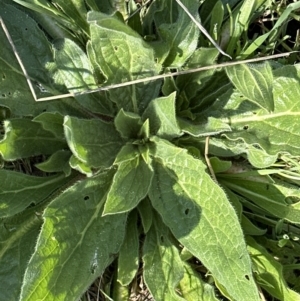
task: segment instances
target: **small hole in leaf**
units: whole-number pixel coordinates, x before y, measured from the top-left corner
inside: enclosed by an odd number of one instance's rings
[[[25,28],[26,32],[28,29],[26,26]]]
[[[2,94],[2,97],[6,97],[6,95],[4,94]]]
[[[2,76],[2,80],[5,80],[6,79],[6,75],[4,73]]]
[[[185,211],[185,214],[188,215],[189,213],[189,209],[188,207]]]
[[[85,201],[89,200],[89,196],[85,196],[84,199]]]
[[[118,47],[116,46],[114,46],[114,50],[117,51],[118,49]]]
[[[244,130],[248,130],[249,126],[247,125],[246,124],[243,128]]]
[[[251,280],[250,279],[248,275],[245,275],[245,277],[247,280]]]
[[[162,235],[160,238],[161,242],[164,242],[164,237]]]

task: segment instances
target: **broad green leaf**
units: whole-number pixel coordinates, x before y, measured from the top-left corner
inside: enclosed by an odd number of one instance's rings
[[[134,278],[137,272],[139,263],[139,236],[137,222],[137,212],[133,211],[128,218],[128,222],[126,231],[126,235],[122,246],[119,253],[118,262],[118,281],[122,286],[126,286],[130,284]]]
[[[255,164],[255,156],[260,155],[257,165],[261,165],[270,166],[278,154],[287,152],[293,155],[298,155],[300,146],[299,141],[299,132],[297,124],[300,113],[300,106],[298,100],[300,96],[300,87],[299,82],[300,78],[292,78],[285,76],[275,78],[272,84],[273,89],[274,107],[274,112],[269,112],[246,100],[242,95],[237,92],[231,94],[224,94],[211,108],[211,112],[203,112],[203,118],[209,115],[212,117],[220,119],[231,127],[232,131],[222,134],[233,142],[231,144],[234,149],[240,148],[240,152],[244,147],[244,153],[249,152],[253,152],[253,163]],[[298,66],[290,67],[295,69],[293,74],[297,74]],[[217,143],[224,144],[224,138]]]
[[[232,191],[225,186],[222,186],[222,188],[224,191],[228,199],[235,210],[236,213],[239,221],[241,222],[243,210],[243,206],[241,201],[241,197],[232,192]]]
[[[182,118],[178,118],[178,123],[180,127],[183,132],[195,137],[199,137],[215,135],[225,132],[229,132],[231,131],[231,127],[226,123],[219,119],[212,117],[208,117],[207,121],[196,121],[198,120],[192,121]]]
[[[114,299],[108,298],[104,300],[115,301],[120,301],[129,300],[130,296],[130,292],[129,291],[128,286],[124,286],[120,284],[121,283],[116,280],[116,276],[112,284],[112,291],[111,295],[113,298]]]
[[[211,105],[218,101],[220,97],[221,97],[226,93],[230,92],[232,88],[232,85],[223,69],[220,71],[216,71],[197,89],[197,94],[191,99],[189,99],[189,107],[192,108],[192,112],[196,114],[202,114],[204,110],[210,109]]]
[[[250,260],[238,219],[224,192],[209,176],[205,170],[205,165],[199,160],[187,154],[186,150],[176,147],[165,141],[157,138],[153,138],[156,148],[153,158],[154,175],[149,196],[154,207],[161,215],[165,223],[180,242],[184,246],[206,266],[213,276],[219,282],[226,288],[232,298],[238,300],[259,300],[257,289],[253,279]]]
[[[199,274],[195,271],[192,268],[188,263],[184,263],[184,276],[180,282],[180,290],[182,294],[182,295],[186,301],[218,301],[218,299],[216,298],[213,286],[207,283],[206,283],[201,279]]]
[[[288,288],[288,287],[283,276],[282,265],[270,255],[268,251],[264,247],[259,244],[252,238],[248,236],[246,239],[247,240],[248,248],[253,264],[253,269],[255,274],[258,282],[260,286],[266,290],[271,296],[273,296],[279,300],[292,301],[300,301],[300,295],[294,291]]]
[[[78,300],[82,294],[88,287],[104,270],[112,261],[120,248],[124,238],[127,215],[123,214],[103,217],[102,212],[108,188],[112,179],[112,172],[101,174],[92,178],[87,178],[65,191],[50,204],[43,213],[44,223],[36,245],[35,251],[28,264],[24,277],[20,301],[30,301],[43,299],[49,301],[61,301]]]
[[[50,173],[55,172],[64,172],[66,176],[70,175],[71,171],[70,165],[69,164],[69,160],[72,154],[70,151],[66,150],[59,150],[49,157],[46,161],[36,164],[35,163],[35,167],[36,167],[42,171]]]
[[[163,41],[165,53],[161,54],[159,60],[163,57],[163,64],[165,67],[178,68],[182,66],[185,62],[193,53],[197,47],[199,35],[199,29],[182,8],[177,3],[172,0],[164,0],[160,1],[153,1],[147,14],[144,27],[145,26],[151,27],[153,20],[159,37]],[[182,2],[193,16],[193,17],[199,21],[198,13],[199,5],[198,1],[194,0],[182,0]],[[154,43],[152,47],[156,47]]]
[[[109,167],[113,163],[116,156],[123,144],[122,139],[112,123],[105,122],[99,119],[80,119],[66,115],[64,124],[65,134],[68,144],[75,157],[76,157],[84,163],[92,167]]]
[[[276,162],[278,157],[276,153],[276,155],[271,155],[267,153],[264,149],[259,149],[255,144],[251,145],[249,145],[245,144],[245,148],[247,149],[247,157],[252,166],[258,168],[265,168],[270,166]]]
[[[61,78],[63,78],[64,83],[68,90],[73,93],[86,91],[88,90],[97,88],[96,82],[90,67],[88,58],[81,48],[71,40],[66,39],[63,41],[56,45],[55,59],[59,72]],[[114,112],[110,101],[101,93],[91,93],[85,95],[75,96],[76,100],[83,106],[93,112],[97,113],[110,115]]]
[[[176,85],[179,91],[179,97],[183,97],[187,99],[187,100],[191,100],[196,95],[198,90],[200,90],[202,85],[210,78],[215,71],[215,68],[210,70],[178,76],[176,79]],[[198,68],[204,66],[212,65],[215,61],[219,53],[217,49],[213,48],[198,48],[192,55],[188,60],[184,67],[186,69]]]
[[[298,116],[300,113],[300,107],[297,100],[300,96],[300,89],[299,84],[300,76],[297,78],[290,78],[286,77],[278,77],[273,83],[273,89],[275,109],[273,114],[265,114],[259,110],[256,114],[248,117],[243,120],[244,124],[248,124],[246,136],[240,135],[249,143],[254,141],[254,135],[257,136],[256,141],[269,153],[274,154],[285,151],[298,154],[299,148],[299,133],[297,124]],[[233,123],[236,127],[239,125],[242,117],[234,119]],[[298,68],[296,65],[292,71],[296,72]]]
[[[104,207],[103,215],[109,214],[113,214],[126,212],[136,207],[141,200],[146,197],[150,187],[153,174],[152,168],[143,160],[141,156],[133,156],[132,160],[128,160],[119,164],[118,168],[115,174],[113,179],[112,184],[108,193],[107,200]]]
[[[270,64],[266,62],[262,63],[253,65],[247,64],[242,64],[230,67],[226,67],[226,71],[228,76],[230,80],[242,95],[249,100],[270,112],[274,111],[274,104],[272,91],[273,77],[272,70]]]
[[[176,92],[169,95],[170,96],[157,98],[151,101],[151,102],[145,111],[142,117],[144,120],[149,118],[150,126],[150,132],[153,134],[165,139],[170,139],[181,136],[180,128],[178,126],[176,118],[175,104],[176,100]]]
[[[244,234],[247,235],[255,236],[258,235],[258,236],[266,234],[267,230],[268,229],[262,229],[253,224],[244,214],[242,216],[241,225],[243,229]]]
[[[149,119],[146,119],[142,125],[138,134],[139,139],[136,142],[135,140],[135,144],[138,144],[139,146],[143,146],[143,141],[147,141],[150,136],[150,128]],[[145,160],[146,162],[148,161],[146,160]],[[141,143],[142,141],[142,145]]]
[[[260,179],[256,180],[249,179],[229,178],[222,177],[221,183],[246,198],[253,202],[258,206],[264,209],[271,214],[277,217],[282,218],[293,223],[300,223],[300,194],[299,190],[297,186],[290,185],[277,183],[277,184],[262,182]],[[296,199],[293,203],[289,202],[289,198]]]
[[[91,177],[93,175],[93,171],[91,167],[86,164],[78,159],[78,158],[73,155],[71,155],[71,156],[68,163],[71,168],[78,171],[83,174],[84,174],[88,177]]]
[[[89,24],[96,23],[100,21],[105,19],[109,19],[113,18],[124,23],[124,19],[119,12],[115,11],[115,12],[111,14],[107,14],[99,11],[98,10],[96,11],[89,11],[87,15],[87,20]],[[125,1],[123,0],[116,0],[117,1]],[[113,2],[114,0],[112,0]]]
[[[227,160],[221,160],[220,158],[216,157],[211,157],[210,159],[210,163],[215,173],[225,172],[232,166],[232,162]]]
[[[138,205],[137,209],[138,209],[142,224],[143,225],[144,233],[147,233],[149,230],[152,224],[153,219],[153,215],[152,206],[148,197],[147,197],[141,201]]]
[[[94,51],[99,66],[107,79],[106,85],[115,84],[138,79],[144,78],[158,74],[161,68],[161,66],[155,62],[153,49],[134,31],[129,26],[112,17],[100,20],[96,23],[90,25],[91,37],[91,46]],[[158,80],[153,82],[143,83],[124,87],[108,91],[108,96],[110,100],[116,104],[118,109],[122,108],[126,111],[137,113],[142,113],[152,99],[158,96],[160,85]]]
[[[122,138],[129,139],[136,139],[138,135],[138,133],[142,125],[141,117],[138,115],[134,113],[130,112],[126,112],[122,109],[121,109],[115,118],[114,123],[116,128],[120,134]]]
[[[137,141],[135,145],[136,145],[137,143],[140,154],[145,162],[150,166],[152,161],[151,157],[150,156],[150,149],[147,143],[139,143],[140,141]],[[147,139],[150,137],[147,137],[144,141],[148,141]],[[142,141],[143,142],[143,139]]]
[[[46,112],[39,115],[32,120],[41,124],[44,130],[51,132],[55,136],[62,139],[64,138],[64,134],[63,123],[64,119],[63,115],[62,115],[57,112],[52,112],[54,113],[48,112]]]
[[[25,211],[11,218],[2,219],[0,225],[0,280],[1,284],[0,295],[0,300],[11,301],[19,300],[19,296],[23,279],[24,273],[31,255],[34,251],[34,247],[41,227],[42,221],[38,216],[43,208],[36,206],[33,209]]]
[[[97,57],[95,52],[93,48],[92,47],[90,39],[87,43],[86,47],[88,56],[90,63],[91,69],[92,69],[96,84],[97,82],[99,86],[100,85],[105,82],[106,78],[102,72],[100,66],[97,61]],[[107,98],[107,91],[103,91],[100,95],[106,98]],[[111,102],[109,105],[112,106]],[[117,112],[114,112],[114,116],[116,113]],[[88,17],[90,14],[89,12]]]
[[[3,140],[0,141],[0,152],[5,160],[14,160],[31,156],[43,154],[51,154],[59,150],[66,148],[67,146],[65,139],[62,137],[58,137],[49,131],[43,129],[42,123],[35,122],[25,118],[23,119],[12,119],[4,121],[4,125],[5,133]]]
[[[277,155],[269,155],[266,151],[262,149],[258,149],[255,145],[250,145],[246,143],[241,139],[232,140],[228,140],[217,138],[211,137],[209,141],[209,153],[213,155],[224,157],[231,157],[237,155],[242,155],[246,157],[249,161],[253,167],[260,168],[266,168],[270,166],[275,163],[278,157]],[[205,138],[198,142],[200,143],[202,149],[204,150],[205,144]]]
[[[62,188],[62,186],[71,180],[63,175],[59,175],[48,177],[39,177],[27,175],[23,173],[1,169],[0,170],[0,180],[1,184],[0,189],[0,218],[12,216],[22,211],[31,205],[35,205],[47,199],[56,191]]]
[[[295,64],[297,65],[280,65],[280,67],[276,69],[273,70],[273,74],[275,78],[278,78],[283,77],[299,79],[300,81],[300,64]]]
[[[47,62],[52,60],[52,55],[50,45],[46,37],[35,22],[28,15],[12,6],[1,3],[1,15],[10,34],[18,52],[29,75],[33,77],[37,81],[42,84],[50,84],[51,80],[48,75],[45,66]],[[18,96],[18,104],[22,106],[26,104],[32,106],[30,99],[33,100],[24,76],[18,63],[14,55],[12,47],[8,42],[7,38],[4,34],[2,27],[0,31],[2,43],[0,53],[0,67],[3,74],[3,80],[1,86],[1,102],[4,104],[11,105],[13,104],[8,102],[15,101]],[[21,91],[15,91],[18,86],[19,86],[18,81],[24,82],[24,85],[20,86],[27,91],[26,96],[29,98],[29,102],[24,96]]]
[[[139,147],[129,142],[123,146],[117,155],[116,160],[115,158],[114,164],[119,165],[124,162],[126,161],[130,161],[140,156]]]
[[[174,301],[182,301],[185,300],[175,293],[175,289],[183,276],[183,265],[178,250],[171,242],[169,238],[169,232],[166,226],[162,222],[160,218],[156,216],[153,224],[146,236],[143,249],[143,259],[144,265],[143,272],[144,280],[148,288],[155,300]]]
[[[36,22],[25,13],[12,6],[1,3],[1,15],[10,34],[20,57],[33,83],[35,91],[38,97],[51,96],[44,88],[54,93],[59,93],[46,67],[48,63],[53,61],[53,56],[50,43],[43,32],[38,26]],[[35,102],[22,71],[10,45],[1,27],[0,29],[0,38],[1,42],[0,53],[0,70],[2,81],[0,81],[0,104],[9,107],[13,115],[18,116],[34,116],[44,111],[58,111],[64,114],[78,112],[78,106],[74,105],[74,100],[68,99],[57,100],[50,102]]]

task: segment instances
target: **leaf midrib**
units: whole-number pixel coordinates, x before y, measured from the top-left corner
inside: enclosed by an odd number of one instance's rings
[[[270,119],[282,117],[293,116],[300,116],[300,111],[298,112],[292,112],[289,111],[285,112],[277,113],[273,114],[271,113],[267,115],[257,115],[249,117],[240,117],[234,118],[236,117],[223,118],[222,121],[229,124],[230,125],[241,123],[250,122],[262,122]]]

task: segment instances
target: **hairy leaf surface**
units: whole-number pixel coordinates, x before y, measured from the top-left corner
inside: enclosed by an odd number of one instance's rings
[[[1,283],[0,296],[0,300],[13,301],[18,300],[25,271],[30,257],[34,251],[34,247],[37,239],[42,221],[38,216],[40,208],[35,205],[34,210],[30,210],[23,212],[16,217],[2,219],[0,225],[0,279]]]
[[[43,31],[39,29],[37,23],[24,12],[4,3],[1,3],[1,11],[0,13],[11,36],[20,57],[33,83],[35,91],[38,97],[50,96],[49,92],[58,93],[58,88],[55,84],[46,66],[53,61],[53,56],[50,45]],[[1,47],[0,48],[0,72],[2,80],[0,82],[0,103],[10,108],[13,114],[19,116],[34,116],[44,111],[58,111],[65,114],[78,112],[78,106],[74,105],[74,100],[70,99],[57,100],[50,102],[35,102],[22,71],[4,32],[1,27],[0,32]]]
[[[24,118],[25,119],[12,119],[4,121],[4,125],[5,133],[3,140],[0,141],[0,152],[5,160],[14,160],[31,156],[43,154],[51,154],[59,150],[63,149],[67,147],[64,137],[59,136],[55,136],[52,132],[44,129],[41,123],[32,121]]]
[[[200,259],[218,281],[226,288],[233,299],[242,300],[246,298],[250,300],[259,300],[258,293],[252,275],[250,260],[243,237],[239,222],[233,208],[228,201],[225,194],[206,173],[204,164],[200,161],[187,154],[186,150],[178,148],[167,142],[158,138],[154,139],[156,146],[154,157],[154,169],[155,173],[149,195],[154,208],[159,212],[165,223],[169,227],[176,238],[195,256]]]
[[[231,67],[227,67],[226,70],[228,77],[238,90],[242,93],[244,97],[270,112],[273,111],[274,107],[272,90],[273,76],[271,67],[269,63],[265,62],[265,63],[253,65],[247,64],[242,64]]]
[[[1,184],[0,189],[0,197],[1,201],[0,206],[0,218],[12,216],[22,211],[31,205],[40,203],[47,198],[54,192],[70,180],[63,175],[58,175],[50,177],[40,177],[32,176],[19,172],[0,169],[0,180]]]
[[[146,25],[149,31],[151,31],[153,20],[154,22],[163,46],[157,43],[153,43],[153,47],[158,49],[157,54],[160,53],[158,57],[165,67],[177,68],[182,66],[195,50],[197,46],[199,34],[199,29],[182,8],[177,3],[172,0],[164,0],[160,1],[154,1],[151,5],[147,16],[146,17]],[[199,20],[198,13],[199,3],[195,0],[182,0],[182,2],[195,19]]]
[[[116,156],[123,144],[122,139],[112,123],[105,122],[99,119],[93,119],[89,120],[85,119],[80,119],[66,115],[64,124],[66,139],[71,150],[76,157],[84,163],[92,167],[102,167],[100,166],[108,167],[112,164]],[[97,134],[101,132],[101,135]]]
[[[112,172],[83,180],[67,190],[52,202],[45,211],[43,215],[44,223],[37,242],[36,250],[29,262],[24,278],[20,301],[44,300],[51,301],[62,301],[77,300],[85,289],[97,278],[114,258],[114,254],[118,252],[123,241],[125,233],[126,214],[101,217],[108,187],[112,179]]]
[[[122,138],[127,139],[132,139],[137,138],[137,135],[142,125],[141,117],[137,114],[130,112],[125,112],[122,108],[118,113],[114,121],[115,126]]]
[[[285,219],[293,223],[300,223],[300,195],[298,187],[281,183],[266,183],[262,181],[257,181],[249,179],[235,179],[223,177],[222,179],[222,183],[234,191],[255,203],[258,206],[264,209],[268,212],[280,218]],[[291,199],[298,200],[292,203],[287,199]]]
[[[202,87],[204,82],[208,81],[215,71],[215,68],[210,70],[178,76],[176,79],[176,85],[179,91],[179,97],[183,97],[189,101],[195,97],[197,93]],[[214,63],[219,53],[217,49],[207,48],[198,48],[189,59],[185,65],[185,69],[198,68],[202,66],[206,66],[210,65]]]
[[[235,140],[242,138],[247,144],[258,145],[271,155],[275,155],[279,153],[288,152],[295,155],[299,154],[300,144],[300,133],[298,127],[298,121],[300,114],[300,105],[298,100],[300,97],[300,89],[299,80],[291,78],[281,77],[273,81],[274,108],[274,112],[269,113],[262,109],[248,112],[244,115],[232,114],[228,119],[233,132],[224,134],[230,139]]]
[[[150,187],[153,174],[152,168],[145,162],[141,156],[133,156],[132,160],[128,160],[119,164],[118,168],[114,176],[111,187],[108,193],[107,200],[105,204],[104,210],[103,214],[113,214],[117,213],[126,212],[136,207],[141,200],[146,197]]]
[[[44,130],[51,132],[55,136],[59,138],[64,139],[63,120],[64,119],[63,115],[62,115],[57,112],[54,113],[50,112],[44,112],[34,118],[33,121],[37,122],[41,124]]]
[[[70,92],[75,93],[97,88],[96,82],[90,67],[88,58],[81,48],[71,40],[65,39],[62,43],[62,45],[56,45],[55,57],[55,61],[59,70],[60,76],[63,80],[65,85]],[[79,96],[76,96],[77,101],[83,106],[93,112],[111,115],[113,112],[112,103],[101,93],[93,93]]]
[[[152,224],[153,218],[153,213],[152,206],[148,197],[146,198],[140,202],[137,208],[139,212],[140,216],[144,231],[146,233],[148,232]]]
[[[170,139],[181,136],[181,132],[176,119],[175,103],[176,101],[176,92],[169,95],[170,96],[153,99],[142,116],[144,120],[149,118],[150,124],[150,132],[153,134],[165,139]]]
[[[169,232],[165,225],[162,223],[160,218],[156,216],[155,222],[147,233],[143,250],[143,254],[144,267],[143,271],[145,282],[155,300],[177,301],[181,301],[185,300],[175,293],[175,289],[183,276],[183,265],[180,258],[178,250],[171,242],[168,236]]]
[[[90,25],[91,37],[91,46],[95,53],[98,64],[107,80],[106,85],[115,84],[156,75],[162,67],[154,61],[154,50],[134,31],[120,21],[112,17],[103,19]],[[159,92],[159,82],[142,83],[108,91],[109,99],[117,105],[118,109],[122,108],[126,111],[138,113],[143,111],[151,100],[157,96]]]
[[[129,214],[127,229],[125,238],[119,253],[118,262],[118,281],[122,286],[126,286],[130,284],[134,278],[138,270],[139,260],[139,236],[137,224],[137,213],[138,212],[134,211]]]
[[[36,167],[42,171],[51,173],[54,172],[64,172],[66,176],[70,175],[71,171],[70,165],[69,164],[69,160],[72,154],[69,150],[59,150],[49,157],[46,161],[36,164],[35,165]]]

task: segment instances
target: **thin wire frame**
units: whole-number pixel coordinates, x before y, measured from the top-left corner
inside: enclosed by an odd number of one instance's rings
[[[279,54],[271,55],[267,57],[263,57],[250,59],[239,61],[228,62],[206,66],[180,71],[157,75],[125,82],[104,86],[99,87],[95,89],[88,90],[80,92],[63,94],[46,97],[38,98],[35,92],[33,85],[25,67],[19,55],[9,32],[1,16],[0,17],[0,23],[15,56],[18,62],[25,77],[30,90],[35,101],[39,102],[44,101],[49,101],[59,99],[61,99],[99,92],[106,91],[114,89],[151,81],[187,74],[199,72],[213,69],[226,67],[249,63],[264,61],[278,58],[282,57],[286,57],[293,53],[298,52],[296,51],[283,53]],[[209,35],[206,31],[204,32],[201,24],[192,18],[192,21],[195,22],[198,27],[206,36]],[[223,54],[228,55],[222,51],[218,45],[214,41],[214,46]],[[178,0],[176,0],[180,6],[184,5]],[[185,10],[190,17],[190,13],[185,9]]]

